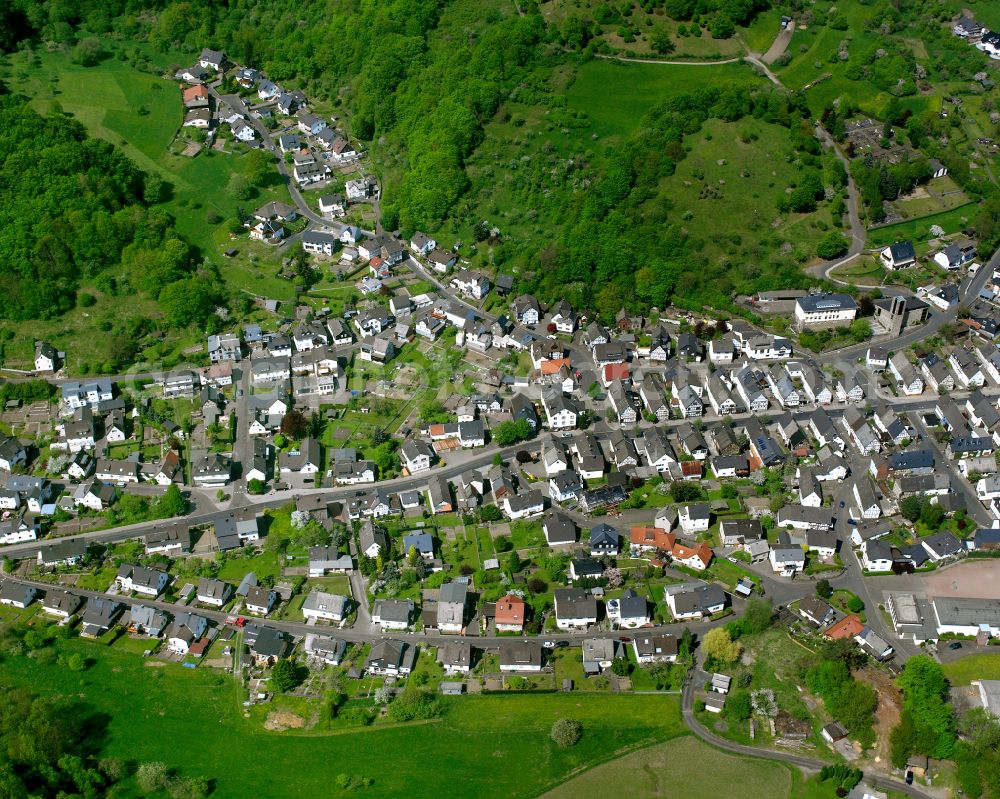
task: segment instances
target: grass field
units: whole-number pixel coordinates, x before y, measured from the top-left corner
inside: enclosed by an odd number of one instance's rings
[[[718,751],[695,738],[688,736],[630,754],[611,763],[596,767],[543,795],[542,799],[574,799],[581,796],[614,796],[627,784],[627,795],[633,799],[653,799],[657,797],[679,797],[723,799],[743,799],[747,797],[765,797],[779,799],[791,796],[792,778],[790,770],[781,764],[732,756]],[[682,768],[679,764],[709,763],[711,768]]]
[[[705,241],[705,254],[733,255],[757,237],[768,236],[774,248],[785,242],[802,248],[811,256],[816,241],[826,233],[818,225],[820,221],[829,222],[829,213],[823,207],[813,214],[777,213],[777,199],[787,187],[795,183],[799,174],[786,129],[748,118],[735,123],[710,120],[705,123],[701,132],[686,138],[685,143],[691,147],[688,157],[678,164],[676,174],[668,180],[672,190],[671,198],[677,210],[682,212],[685,226],[692,236]],[[720,235],[719,220],[727,219],[726,230],[728,237]]]
[[[861,256],[837,268],[831,272],[831,277],[847,281],[860,286],[869,286],[880,285],[885,278],[886,274],[885,270],[876,259],[865,256]]]
[[[966,227],[975,215],[977,208],[977,204],[969,204],[943,212],[869,230],[869,246],[883,246],[904,239],[913,239],[915,243],[932,237],[930,231],[932,225],[940,226],[946,233],[955,233]]]
[[[73,639],[58,646],[85,654],[94,664],[84,673],[73,673],[56,664],[44,665],[27,658],[6,658],[4,664],[5,682],[47,695],[78,699],[108,718],[103,751],[136,762],[162,760],[187,775],[204,775],[216,780],[215,796],[279,795],[287,777],[294,773],[296,796],[340,795],[331,785],[337,774],[372,777],[373,786],[351,792],[358,797],[407,796],[417,799],[445,794],[481,797],[533,797],[559,784],[575,771],[601,763],[636,746],[661,742],[682,733],[677,696],[625,696],[568,694],[467,697],[447,701],[447,715],[431,723],[367,729],[340,729],[335,736],[300,733],[269,733],[241,717],[234,683],[219,671],[183,669],[172,664],[150,669],[140,656]],[[578,745],[568,750],[558,749],[547,736],[554,719],[572,717],[582,722],[585,734]]]
[[[670,96],[692,91],[704,86],[725,84],[730,82],[747,83],[759,83],[764,80],[739,63],[709,66],[620,63],[606,60],[593,60],[580,67],[572,84],[566,92],[569,108],[587,113],[592,123],[587,133],[597,135],[598,139],[628,135],[638,128],[644,114],[658,103]],[[620,86],[623,91],[609,92],[608,86]]]
[[[951,683],[955,685],[967,685],[976,680],[983,679],[1000,680],[1000,653],[969,655],[952,662],[943,665],[945,674]]]

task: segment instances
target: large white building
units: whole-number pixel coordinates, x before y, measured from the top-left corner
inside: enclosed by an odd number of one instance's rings
[[[797,328],[802,329],[820,329],[848,325],[856,318],[858,307],[854,299],[847,294],[818,294],[797,298],[794,312]]]

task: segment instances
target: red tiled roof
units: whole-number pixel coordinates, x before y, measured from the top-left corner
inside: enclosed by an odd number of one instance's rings
[[[637,546],[655,547],[661,550],[668,551],[672,550],[676,540],[676,536],[660,528],[649,526],[637,526],[630,529],[630,543]]]
[[[832,639],[837,639],[852,638],[862,632],[864,625],[858,616],[854,615],[850,615],[830,626],[824,633],[825,636]]]
[[[706,543],[701,543],[694,547],[690,547],[679,543],[675,543],[671,552],[672,557],[677,560],[685,560],[694,557],[698,557],[703,563],[707,567],[712,559],[713,553],[710,547]]]
[[[497,624],[512,625],[523,625],[524,621],[525,601],[519,597],[512,595],[506,595],[496,602],[496,606],[495,619]]]
[[[615,363],[611,364],[606,364],[603,368],[604,377],[606,381],[621,380],[627,380],[629,377],[629,367],[627,363]]]
[[[563,366],[570,367],[570,360],[567,358],[560,358],[556,359],[541,360],[540,370],[542,375],[549,375],[558,373]]]

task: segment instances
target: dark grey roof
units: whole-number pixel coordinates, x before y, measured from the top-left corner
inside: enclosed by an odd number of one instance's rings
[[[802,297],[797,300],[798,305],[805,311],[809,313],[826,311],[845,310],[857,310],[857,304],[853,298],[845,294],[824,293]]]
[[[892,257],[894,261],[899,261],[913,259],[915,258],[915,252],[914,247],[911,241],[902,241],[891,244],[889,248]]]

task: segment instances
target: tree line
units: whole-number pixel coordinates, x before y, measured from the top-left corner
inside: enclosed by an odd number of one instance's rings
[[[77,306],[93,304],[93,295],[78,290],[92,281],[100,291],[112,295],[142,295],[159,301],[169,325],[180,326],[206,319],[219,299],[211,275],[200,273],[192,248],[178,235],[168,214],[155,204],[161,199],[162,181],[147,175],[110,143],[89,137],[80,123],[61,115],[41,116],[21,97],[0,86],[0,247],[5,257],[0,273],[0,317],[14,321],[56,318]]]

